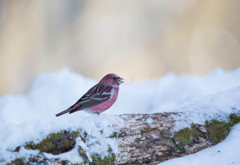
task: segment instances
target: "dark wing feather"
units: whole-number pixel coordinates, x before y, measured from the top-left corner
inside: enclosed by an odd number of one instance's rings
[[[85,109],[90,108],[101,103],[110,99],[112,95],[112,87],[106,86],[98,83],[98,84],[93,87],[84,95],[75,103],[72,107],[77,104],[80,105],[76,108],[74,108],[68,113],[72,113],[81,110]]]

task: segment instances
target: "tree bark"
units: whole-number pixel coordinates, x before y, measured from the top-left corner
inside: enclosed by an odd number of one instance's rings
[[[119,115],[125,122],[124,126],[120,128],[119,136],[117,140],[119,149],[116,162],[118,164],[156,164],[172,158],[179,157],[197,152],[198,151],[210,146],[214,144],[203,135],[207,133],[204,126],[198,126],[199,136],[191,139],[187,145],[183,146],[185,144],[180,144],[181,142],[175,140],[173,136],[174,134],[173,129],[175,125],[175,120],[171,116],[177,113],[158,113],[154,114],[133,114]],[[189,140],[189,137],[186,138]]]

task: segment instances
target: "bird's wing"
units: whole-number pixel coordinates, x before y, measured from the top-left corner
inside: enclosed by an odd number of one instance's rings
[[[72,106],[73,108],[69,113],[71,113],[76,112],[76,111],[85,109],[90,108],[103,102],[109,100],[112,96],[113,92],[113,88],[99,83],[93,87],[85,94]],[[75,106],[77,108],[74,108]],[[79,106],[76,106],[77,105]]]

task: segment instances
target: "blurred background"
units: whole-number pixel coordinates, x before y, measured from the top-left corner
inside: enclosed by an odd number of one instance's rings
[[[129,81],[158,78],[167,72],[171,71],[177,73],[191,73],[203,76],[216,67],[221,67],[229,71],[240,66],[240,0],[96,0],[21,0],[0,0],[0,96],[9,93],[15,94],[27,92],[31,87],[32,82],[35,76],[42,72],[55,71],[67,66],[72,70],[91,78],[99,79],[107,73],[114,72],[120,75]]]

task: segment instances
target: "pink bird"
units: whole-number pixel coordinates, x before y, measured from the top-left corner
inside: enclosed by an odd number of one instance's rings
[[[111,73],[113,74],[108,74],[102,78],[100,82],[87,91],[77,102],[67,109],[55,115],[58,116],[68,113],[70,114],[79,111],[83,110],[87,112],[93,113],[98,115],[111,107],[117,99],[119,90],[119,85],[124,82],[124,79],[115,74]]]

